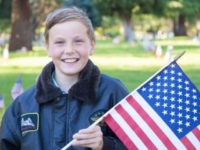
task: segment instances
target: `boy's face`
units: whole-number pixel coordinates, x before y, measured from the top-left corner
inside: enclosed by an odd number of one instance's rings
[[[63,75],[72,76],[77,76],[79,73],[85,66],[88,61],[89,57],[92,53],[95,43],[96,42],[91,42],[91,41],[88,36],[86,27],[81,23],[77,21],[68,21],[70,22],[66,22],[54,25],[49,31],[49,40],[47,46],[48,55],[51,57],[55,65],[56,75],[63,76]]]

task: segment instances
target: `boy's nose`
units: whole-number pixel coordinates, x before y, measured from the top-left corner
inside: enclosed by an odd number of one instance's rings
[[[67,45],[64,50],[64,53],[72,53],[74,51],[72,46],[71,45]]]

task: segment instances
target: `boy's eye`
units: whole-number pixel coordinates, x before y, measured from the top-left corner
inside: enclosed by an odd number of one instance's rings
[[[78,39],[74,41],[76,42],[74,43],[80,44],[84,41],[80,39]]]
[[[63,41],[56,41],[55,44],[63,44],[65,42]]]

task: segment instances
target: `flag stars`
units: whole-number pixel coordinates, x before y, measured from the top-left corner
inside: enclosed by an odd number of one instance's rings
[[[182,133],[182,128],[179,128],[177,129],[178,133]]]
[[[160,95],[156,95],[155,99],[156,98],[158,101],[160,99]]]
[[[179,77],[177,81],[179,82],[182,82],[182,79],[180,78]]]
[[[171,109],[174,109],[175,107],[174,103],[173,105],[172,103],[170,106]]]
[[[187,106],[185,109],[186,112],[189,112],[190,110],[189,106],[188,108]]]
[[[163,86],[166,87],[169,85],[166,83],[164,83]]]
[[[190,103],[189,99],[188,101],[187,99],[185,102],[186,105],[189,105]]]
[[[180,90],[178,93],[179,96],[182,96],[182,92]]]
[[[182,76],[182,73],[180,72],[178,72],[178,76]]]
[[[143,87],[142,90],[143,92],[146,91],[146,88]]]
[[[158,103],[157,101],[155,104],[156,107],[159,107],[160,105],[159,101]]]
[[[159,82],[155,85],[158,87],[162,86],[161,85],[161,83]]]
[[[187,114],[185,117],[187,120],[190,119],[190,115]]]
[[[159,80],[161,79],[161,76],[157,76],[156,79]]]
[[[169,91],[166,89],[164,89],[163,92],[165,94]]]
[[[149,88],[149,92],[153,92],[153,88]]]
[[[180,97],[178,100],[178,103],[182,103],[182,99]]]
[[[196,114],[197,113],[197,109],[193,109],[192,113],[193,111],[193,114]]]
[[[173,124],[175,123],[175,119],[170,119],[170,123]]]
[[[170,79],[172,81],[176,80],[174,79],[176,78],[172,76]]]
[[[171,68],[175,68],[175,64],[171,64]]]
[[[191,126],[190,125],[190,122],[186,122],[185,125],[187,127]]]
[[[192,119],[194,122],[197,121],[197,117],[195,115]]]
[[[149,85],[152,86],[155,84],[152,82],[150,82]]]
[[[177,87],[180,89],[182,89],[182,85],[179,84]]]
[[[162,114],[163,112],[163,115],[167,115],[168,114],[167,110],[163,110]]]
[[[175,74],[175,71],[173,70],[170,71],[171,74]]]
[[[185,95],[186,98],[190,97],[190,95],[191,94],[187,93]]]
[[[172,117],[175,116],[175,112],[173,111],[171,112],[170,113],[170,114]]]
[[[185,89],[187,91],[191,90],[189,88],[189,87],[186,86]]]
[[[158,89],[156,89],[156,92],[159,93],[161,91],[158,87]]]
[[[187,81],[183,82],[187,85],[189,84],[189,81]]]
[[[168,78],[169,77],[165,76],[164,75],[163,80],[167,80]]]
[[[175,86],[175,84],[173,83],[169,85],[171,86],[169,87],[174,88]]]
[[[182,110],[182,106],[179,105],[177,108],[178,110]]]
[[[178,113],[177,117],[178,116],[180,119],[182,117],[182,113]]]
[[[151,99],[153,98],[153,95],[151,94],[149,94],[148,98]]]
[[[200,123],[200,118],[199,120],[200,112],[200,94],[198,90],[190,81],[184,73],[178,67],[178,65],[174,64],[175,68],[169,68],[171,64],[160,72],[158,76],[146,83],[139,91],[139,92],[152,107],[175,133],[178,137],[182,137],[189,132],[190,128],[191,129]]]
[[[173,98],[172,96],[170,99],[171,102],[174,102],[175,100],[174,96]]]
[[[168,73],[168,70],[165,70],[163,71],[165,75],[166,74]]]
[[[182,120],[180,120],[177,122],[179,126],[183,124]]]
[[[170,93],[173,95],[175,94],[175,91],[173,90],[172,89]]]
[[[197,92],[196,89],[192,89],[192,92],[195,93]]]
[[[164,108],[168,107],[167,103],[164,103],[163,106]]]
[[[195,108],[197,106],[197,102],[193,102],[192,104]]]
[[[196,97],[198,96],[194,95],[191,97],[196,100],[198,98]]]
[[[167,96],[164,96],[163,99],[165,101],[168,99]]]

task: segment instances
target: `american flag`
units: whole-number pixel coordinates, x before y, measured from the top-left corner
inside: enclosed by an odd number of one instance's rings
[[[23,86],[22,83],[21,77],[20,75],[14,84],[11,90],[11,95],[13,100],[15,100],[15,98],[24,92]]]
[[[200,149],[200,93],[195,86],[175,61],[173,61],[156,74],[137,89],[131,93],[126,97],[117,105],[113,108],[104,116],[104,120],[116,134],[121,140],[124,144],[129,150],[140,149],[144,150],[145,149],[181,149],[179,150],[188,149]]]
[[[0,95],[0,108],[4,108],[4,99],[2,95]]]

